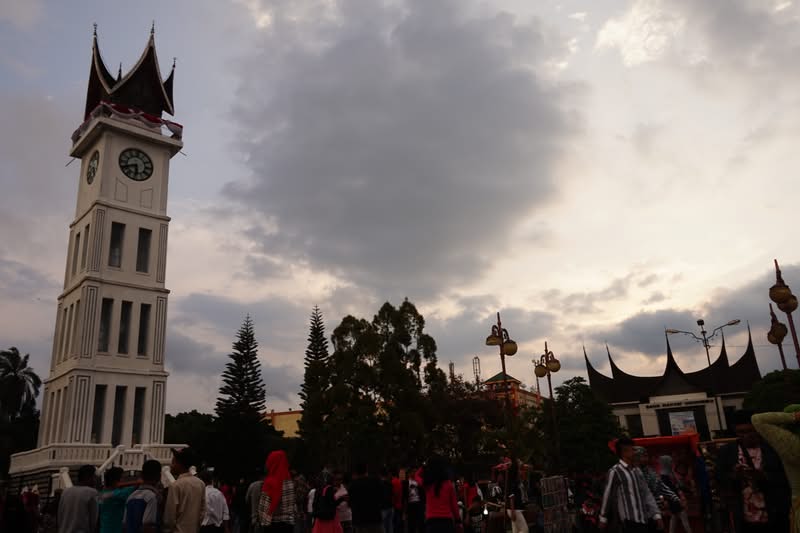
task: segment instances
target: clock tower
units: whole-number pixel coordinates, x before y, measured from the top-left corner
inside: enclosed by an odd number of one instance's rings
[[[95,28],[84,121],[73,134],[70,155],[80,161],[75,212],[69,230],[63,290],[58,298],[50,371],[44,389],[38,449],[13,456],[11,473],[89,463],[98,466],[123,449],[167,461],[170,451],[163,444],[167,373],[164,368],[168,292],[165,282],[169,220],[167,206],[170,160],[182,147],[182,126],[161,116],[174,113],[172,87],[175,69],[162,79],[152,30],[141,57],[126,74],[111,75],[101,57]]]

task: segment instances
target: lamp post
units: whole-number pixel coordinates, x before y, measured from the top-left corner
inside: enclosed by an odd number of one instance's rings
[[[771,327],[767,335],[767,338],[770,343],[777,345],[781,360],[783,370],[786,370],[787,368],[784,352],[782,346],[782,342],[788,332],[787,326],[779,322],[771,304],[769,305],[771,318]]]
[[[512,356],[516,354],[518,349],[517,343],[510,339],[508,332],[502,325],[499,312],[497,312],[497,324],[492,326],[490,335],[486,337],[486,346],[498,346],[500,355],[503,381],[503,386],[505,394],[505,404],[506,416],[510,416],[511,407],[510,400],[510,394],[506,370],[505,359],[506,356]]]
[[[800,344],[798,341],[797,333],[791,313],[796,310],[798,306],[798,302],[797,298],[783,280],[781,272],[777,260],[774,261],[776,272],[776,283],[769,290],[769,296],[772,301],[777,304],[778,308],[786,314],[794,345],[799,365],[800,363]]]
[[[547,342],[545,342],[545,350],[538,360],[535,358],[531,360],[535,366],[534,371],[538,382],[538,378],[547,377],[550,401],[551,417],[556,448],[556,460],[557,466],[560,462],[560,439],[558,433],[551,378],[551,374],[560,370],[561,366],[560,362],[548,348]]]
[[[732,320],[714,329],[709,336],[704,327],[705,323],[703,319],[698,319],[697,324],[700,328],[702,337],[699,337],[695,334],[691,332],[673,329],[667,329],[666,334],[674,334],[678,333],[690,336],[697,341],[702,343],[705,349],[707,355],[707,359],[710,375],[711,393],[714,399],[715,406],[718,419],[718,431],[722,432],[722,417],[718,399],[716,392],[715,380],[711,363],[709,350],[710,346],[709,341],[715,337],[717,333],[722,332],[723,328],[736,325],[740,323],[739,319]]]

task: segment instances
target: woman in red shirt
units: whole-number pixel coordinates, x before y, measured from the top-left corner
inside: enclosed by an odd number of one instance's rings
[[[427,463],[422,476],[426,499],[426,533],[455,533],[456,525],[459,521],[459,509],[457,504],[455,488],[448,474],[448,466],[444,458],[439,456],[432,456]]]

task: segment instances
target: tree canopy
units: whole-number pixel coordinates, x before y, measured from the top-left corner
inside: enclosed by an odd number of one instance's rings
[[[782,411],[787,405],[800,402],[800,369],[772,371],[755,384],[744,400],[743,408],[757,413],[764,412]]]

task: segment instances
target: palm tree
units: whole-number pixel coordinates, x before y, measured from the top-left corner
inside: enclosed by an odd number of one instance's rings
[[[29,354],[21,356],[17,347],[12,347],[7,350],[0,351],[0,416],[6,419],[12,419],[18,417],[24,405],[32,405],[39,393],[42,381],[32,368],[28,366]]]

